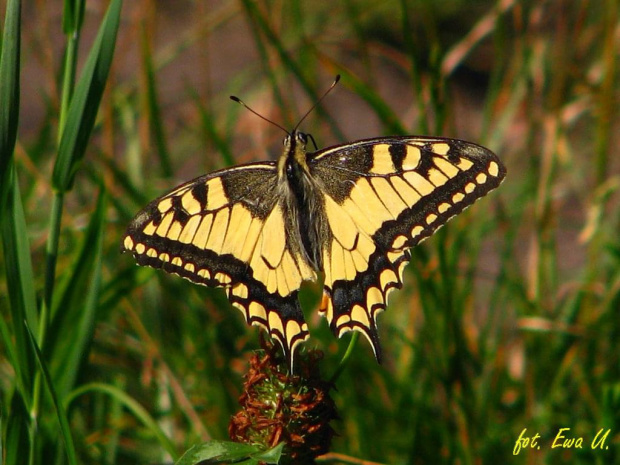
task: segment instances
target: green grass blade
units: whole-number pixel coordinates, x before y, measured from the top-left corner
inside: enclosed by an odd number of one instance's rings
[[[426,115],[425,101],[423,91],[423,81],[421,57],[419,55],[420,51],[425,49],[416,46],[418,41],[416,35],[411,19],[413,16],[410,6],[410,2],[406,0],[400,0],[402,27],[402,31],[413,31],[410,33],[408,32],[403,35],[404,47],[410,62],[410,80],[415,101],[420,115]],[[429,132],[428,122],[426,117],[420,117],[418,120],[418,129],[421,133],[425,134]]]
[[[82,246],[71,271],[64,272],[66,278],[56,293],[58,297],[52,309],[51,324],[46,343],[46,353],[49,349],[50,370],[52,373],[57,392],[62,397],[73,388],[80,366],[87,359],[93,335],[98,303],[101,280],[102,250],[103,235],[105,226],[105,212],[107,205],[107,196],[103,187],[83,241]]]
[[[27,392],[23,385],[23,381],[21,373],[19,370],[21,368],[17,353],[15,344],[13,342],[13,337],[7,322],[4,318],[0,318],[0,339],[3,343],[3,346],[6,352],[4,354],[11,367],[16,367],[14,381],[17,386],[17,392]],[[0,420],[1,420],[3,412],[0,407]]]
[[[111,64],[120,17],[122,0],[112,0],[105,16],[86,63],[80,80],[67,112],[63,110],[73,84],[68,82],[68,77],[73,75],[73,64],[69,61],[66,66],[63,87],[64,91],[60,119],[61,138],[52,176],[52,185],[55,191],[52,204],[46,254],[45,286],[44,291],[44,309],[51,309],[56,267],[56,262],[64,198],[64,193],[71,188],[75,173],[85,153],[86,145],[91,134]],[[68,53],[74,53],[77,46],[75,42],[77,32],[71,36]],[[44,341],[47,323],[44,318],[38,340]]]
[[[360,334],[357,330],[352,335],[349,343],[344,355],[340,361],[338,366],[336,370],[333,375],[329,379],[329,383],[334,385],[341,374],[346,367],[355,348]]]
[[[73,34],[81,29],[84,17],[85,5],[85,0],[65,0],[63,8],[63,32],[67,35]]]
[[[67,43],[64,61],[64,68],[62,74],[62,87],[60,111],[58,127],[58,143],[64,131],[69,107],[72,99],[75,86],[75,77],[77,64],[78,50],[80,39],[80,34],[83,22],[85,0],[65,0],[63,11],[63,31],[67,37]]]
[[[61,401],[58,397],[50,374],[41,352],[31,331],[27,328],[28,333],[32,347],[33,348],[47,387],[52,398],[60,428],[61,436],[64,442],[67,459],[69,465],[77,465],[76,453],[65,409]]]
[[[368,103],[379,119],[384,126],[386,131],[391,134],[407,134],[408,132],[400,122],[394,111],[378,93],[359,79],[353,74],[349,72],[345,69],[339,68],[342,77],[342,81],[351,88],[354,93]]]
[[[605,15],[603,57],[604,77],[601,87],[597,113],[599,120],[597,127],[595,143],[596,153],[596,168],[595,172],[597,185],[602,184],[608,175],[610,160],[609,156],[614,151],[610,149],[614,132],[614,116],[618,113],[617,102],[618,77],[620,70],[618,63],[618,45],[617,41],[618,21],[620,17],[620,9],[616,0],[606,0],[605,5]]]
[[[69,108],[52,177],[52,183],[55,190],[59,192],[70,190],[76,170],[85,153],[87,143],[92,131],[111,65],[115,46],[122,2],[121,0],[112,0],[88,57]]]
[[[273,98],[277,107],[281,109],[284,115],[283,117],[285,125],[293,127],[293,124],[290,118],[290,111],[288,111],[287,104],[277,83],[276,73],[273,66],[271,64],[266,44],[260,33],[259,28],[256,22],[252,20],[251,10],[247,9],[246,11],[249,21],[249,26],[260,58],[258,62],[266,75],[273,92]]]
[[[9,193],[5,214],[0,222],[3,249],[10,306],[14,340],[3,341],[8,345],[13,345],[14,351],[18,364],[14,367],[24,389],[31,389],[34,376],[34,361],[23,322],[26,321],[30,327],[36,329],[38,325],[35,286],[29,246],[28,235],[21,198],[18,188],[17,182],[11,179],[12,189]],[[21,392],[25,399],[29,399],[29,392]]]
[[[93,383],[79,387],[72,392],[65,398],[68,407],[74,399],[88,392],[100,392],[109,395],[122,404],[155,435],[160,444],[170,455],[175,461],[179,456],[173,444],[160,427],[144,407],[143,407],[134,399],[117,387],[101,383]]]
[[[287,50],[280,37],[273,29],[254,3],[248,0],[242,0],[242,3],[247,12],[250,19],[256,23],[267,39],[270,45],[275,49],[284,65],[293,73],[313,103],[319,100],[320,94],[316,92],[315,87],[309,81],[304,73],[304,68],[295,61]],[[337,122],[319,105],[316,109],[317,113],[325,119],[333,132],[339,139],[344,140],[344,136]]]
[[[210,141],[221,156],[225,166],[231,166],[235,164],[235,158],[231,150],[231,146],[220,134],[215,123],[216,119],[209,109],[202,102],[197,92],[192,88],[188,88],[187,91],[196,106],[200,116],[201,126],[207,135]]]
[[[156,86],[155,72],[153,64],[152,53],[145,28],[143,23],[141,30],[141,48],[143,72],[145,74],[146,92],[146,104],[149,124],[152,136],[154,140],[156,151],[159,157],[161,170],[164,177],[171,177],[173,173],[169,151],[163,127],[164,125],[161,116],[161,110],[158,99],[158,94]]]
[[[4,30],[1,44],[0,67],[0,215],[1,215],[9,188],[10,168],[17,135],[17,130],[19,114],[20,92],[20,52],[21,30],[20,26],[21,12],[21,2],[17,0],[8,0],[6,7],[6,13]]]
[[[114,429],[109,436],[107,442],[102,460],[102,465],[115,465],[118,461],[118,454],[121,447],[122,431],[119,429]],[[122,424],[124,413],[122,404],[115,398],[112,398],[110,403],[107,406],[106,414],[109,419],[109,424]],[[122,391],[127,387],[127,382],[123,378],[119,377],[114,380],[114,386]]]
[[[28,429],[31,423],[29,414],[23,398],[19,393],[15,393],[12,399],[5,431],[3,427],[3,438],[6,454],[2,463],[5,465],[21,465],[25,463],[30,451],[30,443],[29,438],[31,435]],[[3,410],[3,418],[3,420],[5,415]]]

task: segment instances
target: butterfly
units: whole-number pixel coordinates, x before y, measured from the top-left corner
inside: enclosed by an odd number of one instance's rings
[[[404,269],[411,257],[409,249],[431,235],[451,218],[498,186],[505,177],[506,169],[495,154],[482,146],[461,140],[426,136],[399,136],[365,139],[312,152],[307,150],[309,136],[296,128],[285,137],[283,150],[277,161],[255,162],[213,172],[185,183],[147,205],[130,223],[121,248],[132,253],[138,264],[159,268],[202,285],[224,288],[230,303],[242,312],[247,323],[261,327],[280,343],[292,372],[295,349],[310,336],[297,295],[303,282],[315,280],[323,272],[323,293],[319,311],[327,320],[337,338],[352,330],[361,332],[369,341],[377,360],[381,361],[381,350],[377,328],[377,314],[386,309],[389,292],[402,287]]]

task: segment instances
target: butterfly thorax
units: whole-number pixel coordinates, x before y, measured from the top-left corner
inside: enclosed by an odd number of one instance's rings
[[[320,245],[325,232],[325,225],[319,219],[323,218],[320,186],[311,174],[307,159],[307,152],[306,147],[308,139],[307,135],[300,132],[294,131],[284,139],[284,147],[283,152],[278,161],[278,186],[284,198],[284,207],[288,210],[289,216],[293,222],[292,226],[293,232],[297,234],[303,247],[302,253],[310,265],[316,270],[321,270],[322,264]]]

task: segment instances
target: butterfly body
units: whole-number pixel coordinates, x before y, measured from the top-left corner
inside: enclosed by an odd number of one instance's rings
[[[277,164],[278,174],[278,185],[283,205],[286,210],[285,216],[292,219],[294,226],[290,232],[295,235],[297,241],[301,246],[304,258],[315,271],[320,271],[322,264],[320,245],[327,232],[327,226],[320,220],[322,216],[322,187],[319,180],[313,176],[308,163],[309,155],[306,150],[308,139],[304,133],[294,131],[284,139],[284,150]]]
[[[307,153],[307,135],[294,131],[285,138],[283,152],[277,162],[252,163],[214,172],[184,184],[149,204],[129,225],[123,244],[123,249],[131,251],[139,264],[161,268],[202,285],[224,287],[230,302],[242,311],[248,324],[261,326],[280,342],[291,366],[295,348],[310,335],[297,297],[302,281],[317,279],[317,273],[324,273],[324,292],[319,311],[326,317],[332,330],[338,337],[350,330],[360,331],[367,337],[378,360],[381,356],[376,320],[377,314],[385,309],[389,292],[402,286],[403,269],[410,259],[409,249],[430,235],[450,218],[499,185],[505,175],[505,168],[493,153],[478,145],[458,140],[423,136],[388,137],[364,140]]]

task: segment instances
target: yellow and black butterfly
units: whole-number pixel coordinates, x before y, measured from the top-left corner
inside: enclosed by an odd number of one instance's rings
[[[295,348],[310,336],[298,299],[301,282],[317,280],[317,272],[324,272],[324,291],[319,312],[326,317],[334,334],[339,337],[352,329],[367,336],[378,361],[381,357],[376,321],[378,313],[385,309],[389,292],[402,286],[403,269],[410,259],[409,249],[433,233],[450,219],[500,184],[507,172],[496,155],[484,147],[460,140],[425,136],[384,137],[357,141],[307,153],[308,136],[294,129],[284,140],[284,149],[278,160],[245,164],[205,175],[188,182],[150,203],[130,222],[122,248],[132,252],[138,264],[159,268],[199,284],[224,288],[230,302],[242,311],[247,323],[262,327],[281,344],[291,369]]]

